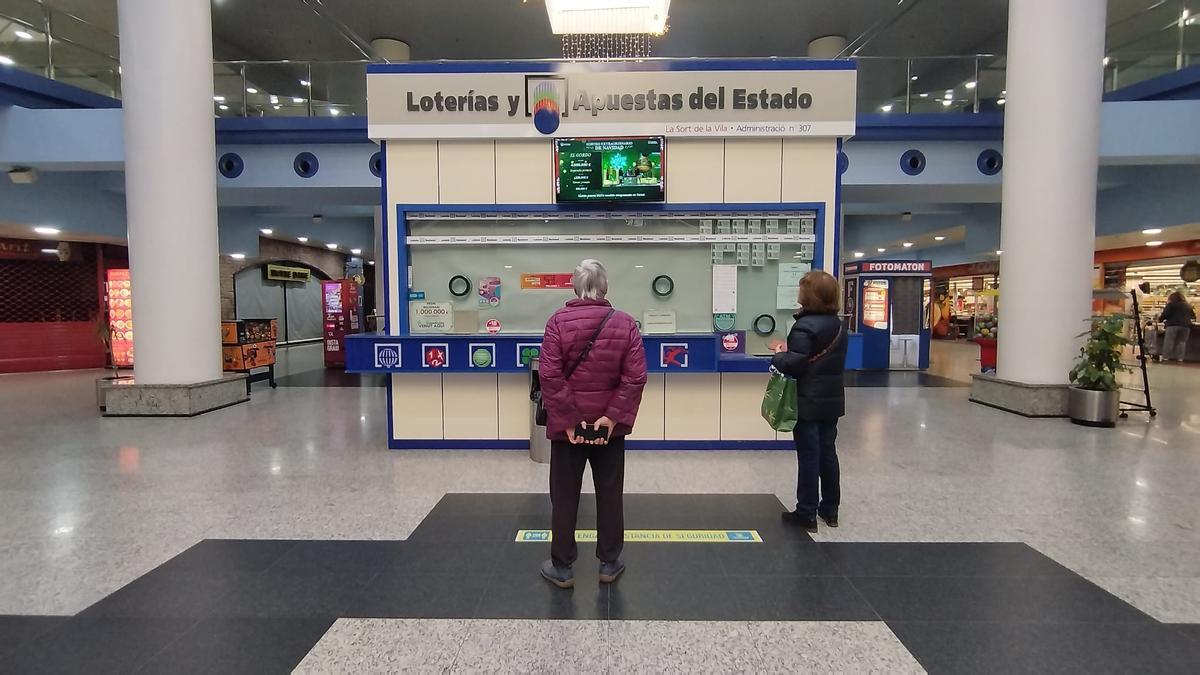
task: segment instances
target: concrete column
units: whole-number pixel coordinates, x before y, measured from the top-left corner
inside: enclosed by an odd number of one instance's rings
[[[808,58],[821,59],[829,59],[836,58],[848,44],[846,36],[832,35],[817,38],[809,42],[807,52]]]
[[[1001,287],[999,325],[998,378],[1035,385],[1064,385],[1080,344],[1076,336],[1085,330],[1091,307],[1102,81],[1106,20],[1106,4],[1095,0],[1010,0],[1001,239]]]
[[[135,374],[138,385],[190,384],[222,378],[213,97],[213,62],[210,0],[118,0],[123,99],[126,198],[135,336]]]
[[[411,52],[410,47],[407,43],[399,40],[388,38],[377,38],[370,41],[370,46],[379,57],[391,63],[405,62],[409,61]]]

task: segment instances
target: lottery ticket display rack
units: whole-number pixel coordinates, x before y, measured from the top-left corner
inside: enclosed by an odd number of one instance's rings
[[[276,346],[278,334],[277,319],[243,319],[232,321],[222,321],[221,331],[222,339],[223,371],[247,374],[246,385],[248,396],[253,382],[268,381],[272,389],[276,387],[274,368],[276,361]]]

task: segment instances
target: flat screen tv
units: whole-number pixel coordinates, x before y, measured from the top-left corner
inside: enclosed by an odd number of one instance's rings
[[[556,202],[665,202],[665,162],[664,139],[660,137],[629,137],[631,138],[554,139],[556,173],[555,178]]]

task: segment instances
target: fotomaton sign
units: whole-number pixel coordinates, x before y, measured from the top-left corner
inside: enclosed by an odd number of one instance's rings
[[[439,138],[571,137],[637,135],[740,137],[744,136],[849,136],[855,132],[856,71],[852,62],[766,59],[741,61],[662,61],[602,63],[424,63],[373,65],[368,72],[369,128],[372,139]]]

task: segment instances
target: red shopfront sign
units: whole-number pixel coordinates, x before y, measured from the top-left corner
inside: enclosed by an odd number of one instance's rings
[[[570,273],[523,273],[521,276],[521,283],[520,285],[523,290],[569,290],[573,289],[572,280],[574,276]]]

